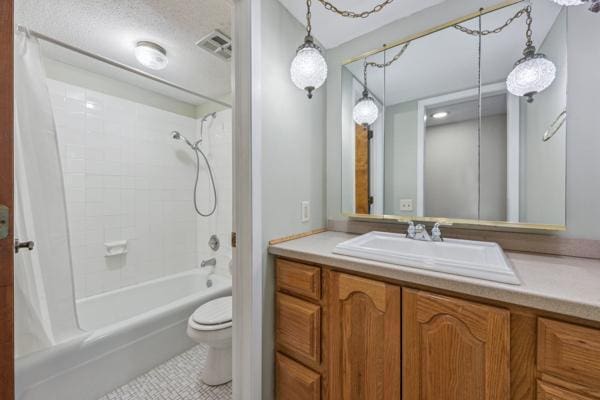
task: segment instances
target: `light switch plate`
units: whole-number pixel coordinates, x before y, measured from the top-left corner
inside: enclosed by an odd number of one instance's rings
[[[400,210],[403,211],[413,211],[413,200],[411,199],[401,199],[400,202]]]
[[[302,201],[301,204],[301,222],[309,222],[310,218],[310,202],[308,201]]]

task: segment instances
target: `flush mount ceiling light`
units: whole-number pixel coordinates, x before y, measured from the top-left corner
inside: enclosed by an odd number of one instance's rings
[[[327,77],[327,64],[322,54],[320,47],[314,43],[314,40],[311,34],[312,29],[311,22],[311,8],[312,0],[306,0],[307,11],[306,16],[307,24],[306,28],[307,34],[302,45],[297,49],[296,54],[292,62],[290,69],[291,80],[298,88],[306,91],[309,99],[311,99],[315,90],[322,86]],[[338,14],[344,17],[355,18],[366,18],[372,14],[380,11],[394,0],[385,0],[382,4],[378,4],[371,11],[356,12],[341,10],[325,0],[318,0],[328,10]]]
[[[155,43],[147,41],[141,41],[137,43],[135,50],[135,55],[138,61],[143,65],[151,69],[156,70],[162,70],[167,66],[168,62],[167,53],[165,49],[159,45]]]
[[[537,53],[532,38],[532,19],[531,6],[527,6],[526,11],[527,17],[526,46],[523,52],[524,57],[517,61],[513,69],[507,79],[507,88],[514,95],[526,97],[529,103],[533,102],[533,96],[549,87],[554,81],[556,77],[556,67],[552,61],[548,60],[544,54]]]
[[[358,100],[353,109],[353,119],[356,124],[368,126],[375,122],[377,120],[379,113],[378,107],[374,100],[369,94],[367,82],[367,69],[370,65],[372,67],[383,68],[388,67],[401,57],[409,46],[410,42],[407,42],[402,48],[399,53],[394,56],[389,62],[383,63],[368,62],[364,59],[363,70],[363,90],[362,97]]]
[[[440,111],[442,112],[437,112],[433,114],[432,113],[432,118],[437,119],[441,119],[446,118],[449,114],[449,113],[445,111]]]

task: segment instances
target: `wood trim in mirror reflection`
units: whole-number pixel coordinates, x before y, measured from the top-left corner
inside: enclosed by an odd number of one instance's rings
[[[392,42],[388,44],[385,44],[381,47],[364,53],[354,57],[342,63],[343,66],[365,58],[393,48],[440,31],[450,27],[454,25],[459,24],[477,17],[481,14],[483,15],[526,1],[524,0],[506,0],[491,7],[484,8],[480,11],[478,10],[461,17],[423,31]]]
[[[438,217],[397,216],[395,215],[373,215],[349,213],[342,213],[342,216],[355,220],[372,221],[405,224],[410,221],[428,224],[433,224],[438,222],[443,226],[451,226],[454,228],[464,228],[480,230],[488,230],[518,232],[547,233],[563,232],[567,230],[565,225],[545,224],[520,223],[501,221],[471,220],[467,219],[458,219]]]

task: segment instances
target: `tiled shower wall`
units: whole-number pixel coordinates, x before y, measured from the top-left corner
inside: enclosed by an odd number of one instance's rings
[[[193,152],[181,142],[171,139],[171,132],[176,129],[189,138],[197,136],[199,122],[195,119],[57,81],[48,80],[58,134],[58,138],[63,167],[69,223],[76,296],[82,298],[187,270],[197,267],[200,258],[206,253],[209,223],[217,227],[218,214],[208,220],[198,218],[193,208],[192,191],[195,174],[195,160]],[[127,240],[127,254],[105,257],[105,242]],[[231,135],[229,130],[229,148],[214,138],[216,153],[227,153],[231,163]],[[223,203],[223,210],[232,210]],[[214,156],[210,147],[211,163]]]

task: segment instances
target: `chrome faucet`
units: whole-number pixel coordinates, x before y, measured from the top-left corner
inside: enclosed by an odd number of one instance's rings
[[[209,259],[201,261],[201,268],[206,268],[204,267],[210,266],[215,267],[216,265],[216,257],[215,259],[214,257]]]
[[[430,236],[426,228],[423,224],[414,225],[413,221],[408,221],[408,227],[406,235],[407,238],[415,240],[424,241],[442,242],[443,240],[442,233],[440,227],[440,223],[436,223],[432,229]]]

